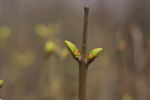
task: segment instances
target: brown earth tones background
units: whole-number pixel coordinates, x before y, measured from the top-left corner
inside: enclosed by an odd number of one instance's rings
[[[4,87],[0,90],[3,100],[77,100],[78,78],[78,63],[74,61],[71,55],[66,53],[65,49],[64,40],[68,40],[71,41],[79,47],[81,43],[83,23],[83,5],[89,5],[90,9],[88,39],[88,52],[92,49],[98,47],[104,48],[104,50],[100,56],[89,66],[87,82],[87,96],[88,100],[150,100],[150,33],[150,0],[0,0],[0,79],[4,79],[5,83]],[[48,41],[53,41],[57,46],[55,52],[48,56],[46,56],[43,49],[45,44]]]

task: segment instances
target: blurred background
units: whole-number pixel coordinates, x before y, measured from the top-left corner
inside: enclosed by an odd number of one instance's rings
[[[150,0],[0,0],[0,79],[4,79],[5,83],[4,87],[0,90],[3,100],[77,100],[78,93],[78,64],[67,51],[64,44],[64,40],[68,40],[80,47],[82,37],[83,19],[83,5],[90,5],[89,29],[88,32],[88,52],[92,49],[98,47],[104,48],[103,52],[89,67],[88,73],[87,96],[88,100],[150,100],[150,33]],[[51,41],[55,48],[51,54],[47,55],[44,50],[44,46],[49,41]]]

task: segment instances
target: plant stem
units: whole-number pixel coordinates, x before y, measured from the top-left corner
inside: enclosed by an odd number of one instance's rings
[[[88,67],[87,64],[80,62],[79,65],[79,100],[86,100],[86,81],[87,71]]]
[[[87,43],[87,36],[88,24],[88,20],[89,8],[90,7],[86,6],[84,8],[84,19],[83,30],[83,34],[82,45],[81,50],[82,58],[80,59],[84,60],[86,55]]]
[[[88,20],[89,8],[90,7],[86,6],[84,8],[84,17],[83,32],[83,37],[81,49],[81,60],[79,62],[79,100],[86,100],[86,78],[87,74],[88,64],[86,62],[86,58],[87,44],[87,36],[88,24]]]

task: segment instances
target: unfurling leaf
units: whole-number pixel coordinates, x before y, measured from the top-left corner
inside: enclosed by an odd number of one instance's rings
[[[88,61],[89,60],[93,60],[94,59],[100,54],[103,49],[104,48],[95,48],[97,49],[93,49],[87,56]]]
[[[65,43],[66,43],[69,50],[72,51],[78,50],[76,46],[72,43],[69,41],[65,41]]]
[[[2,80],[0,80],[0,88],[4,85],[4,81]]]
[[[54,52],[56,48],[56,44],[54,42],[50,41],[48,41],[45,45],[44,50],[46,54],[50,54]]]
[[[65,41],[65,42],[67,46],[67,47],[71,53],[75,58],[79,58],[81,54],[77,47],[72,43],[69,41]]]

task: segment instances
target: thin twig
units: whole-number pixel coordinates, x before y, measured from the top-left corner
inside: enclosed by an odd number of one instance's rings
[[[87,36],[88,24],[88,20],[89,8],[90,7],[86,6],[84,8],[84,17],[83,32],[83,37],[81,49],[81,60],[79,62],[79,100],[86,100],[86,78],[87,74],[88,64],[86,62],[86,57],[87,43]]]
[[[89,12],[89,8],[90,7],[86,6],[84,8],[84,18],[83,31],[83,37],[81,50],[82,58],[80,59],[84,60],[86,56],[87,42],[87,37],[88,23],[88,18]]]

